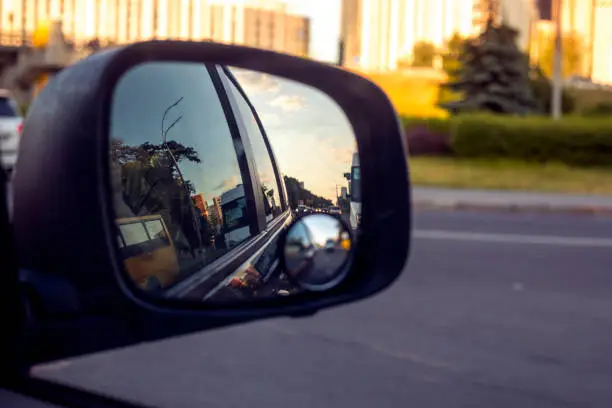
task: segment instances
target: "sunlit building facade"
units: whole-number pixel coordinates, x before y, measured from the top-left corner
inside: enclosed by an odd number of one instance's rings
[[[346,61],[356,67],[366,70],[378,71],[396,69],[400,59],[410,58],[415,44],[419,42],[428,42],[440,47],[455,33],[465,36],[471,34],[472,20],[472,4],[474,0],[360,0],[359,5],[359,15],[343,12],[343,19],[351,18],[357,21],[360,27],[359,34],[359,47],[353,46],[349,48]],[[349,0],[344,4],[356,3]],[[346,40],[347,44],[351,41],[349,36]],[[350,25],[343,22],[343,26]]]
[[[528,51],[531,44],[534,33],[535,26],[539,18],[539,11],[536,0],[495,0],[493,3],[498,20],[496,23],[504,23],[518,30],[517,45],[522,51]],[[488,10],[489,0],[474,0],[472,6],[472,35],[476,35],[483,30],[485,24],[488,16]]]
[[[597,0],[594,15],[593,40],[592,67],[591,77],[594,82],[612,84],[612,0]]]
[[[594,57],[593,53],[595,29],[595,20],[596,12],[595,7],[596,1],[592,0],[561,0],[561,25],[563,33],[572,33],[577,36],[581,44],[583,58],[582,65],[582,71],[578,74],[586,76],[590,76],[593,70]],[[612,24],[612,20],[608,16],[607,25]]]
[[[103,43],[125,43],[155,38],[163,39],[204,40],[251,45],[299,55],[307,55],[309,39],[309,19],[288,13],[284,2],[277,0],[0,0],[0,31],[20,35],[24,26],[26,33],[30,34],[39,26],[53,20],[61,20],[65,37],[81,43],[96,37]]]
[[[441,49],[452,35],[456,33],[464,37],[477,34],[483,27],[483,21],[482,0],[343,0],[341,31],[345,49],[344,61],[346,66],[369,71],[397,70],[399,60],[409,60],[412,56],[414,45],[420,42],[431,43]],[[537,10],[534,0],[498,0],[502,19],[519,30],[518,46],[526,51],[528,47],[533,23],[537,20]]]

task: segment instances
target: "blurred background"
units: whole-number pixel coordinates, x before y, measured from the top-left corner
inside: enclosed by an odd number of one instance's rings
[[[612,186],[601,180],[610,157],[594,140],[609,132],[607,125],[598,126],[612,111],[612,6],[605,0],[335,0],[326,1],[276,0],[0,0],[0,87],[10,90],[23,113],[52,74],[94,52],[110,46],[157,38],[222,42],[263,48],[328,62],[365,75],[381,86],[388,94],[402,118],[409,142],[414,183],[425,186],[511,189],[570,193],[609,194]],[[482,126],[503,138],[482,137]],[[552,133],[556,138],[541,140]]]
[[[10,90],[23,114],[51,76],[88,55],[110,46],[155,38],[223,42],[279,51],[336,65],[368,77],[386,91],[399,114],[406,133],[415,211],[410,264],[394,286],[372,300],[323,312],[311,319],[277,319],[124,349],[38,367],[34,374],[156,406],[180,407],[261,405],[271,407],[291,406],[388,407],[611,407],[612,357],[610,353],[612,293],[612,117],[612,0],[0,0],[0,87]],[[284,179],[294,205],[347,210],[347,195],[356,194],[342,174],[350,171],[351,145],[318,147],[339,150],[344,161],[322,188],[314,183],[311,170],[293,171]],[[202,212],[216,213],[219,202],[201,199]]]

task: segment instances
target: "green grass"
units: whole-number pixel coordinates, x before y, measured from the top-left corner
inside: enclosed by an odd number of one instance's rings
[[[539,192],[553,192],[573,194],[585,194],[612,195],[612,168],[590,168],[574,167],[562,164],[540,164],[506,160],[488,160],[421,157],[411,157],[409,161],[412,183],[416,186],[429,186],[474,189],[489,189],[512,190]]]

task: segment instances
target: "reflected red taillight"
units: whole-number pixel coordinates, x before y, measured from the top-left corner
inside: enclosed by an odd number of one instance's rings
[[[22,122],[17,125],[17,131],[20,136],[22,134],[23,126],[23,122]]]

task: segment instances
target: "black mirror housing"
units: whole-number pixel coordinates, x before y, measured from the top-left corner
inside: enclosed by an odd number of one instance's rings
[[[401,273],[408,257],[410,243],[411,215],[410,185],[404,135],[396,113],[384,92],[367,79],[326,64],[263,50],[212,43],[153,41],[102,51],[58,73],[32,105],[25,123],[14,181],[14,206],[13,223],[22,286],[35,306],[32,317],[35,328],[28,343],[30,364],[252,320],[282,315],[297,316],[311,315],[318,310],[368,297],[388,287]],[[109,162],[109,116],[113,89],[124,73],[139,64],[153,61],[186,61],[227,65],[263,72],[300,82],[323,91],[344,110],[355,132],[362,169],[362,219],[350,274],[342,284],[326,292],[306,293],[293,297],[271,299],[251,304],[222,306],[157,298],[134,292],[124,280],[116,245]]]

